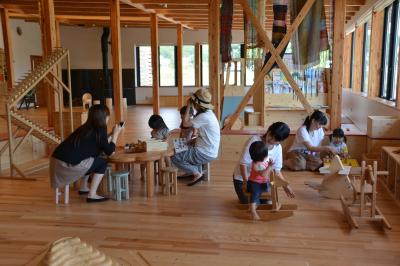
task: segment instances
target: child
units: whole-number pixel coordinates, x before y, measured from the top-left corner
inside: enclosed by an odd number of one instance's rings
[[[149,127],[152,129],[151,133],[151,137],[158,140],[162,140],[164,141],[168,138],[169,134],[169,130],[165,123],[163,119],[160,115],[156,115],[154,114],[149,118],[148,123]]]
[[[332,135],[330,135],[330,146],[334,148],[337,152],[338,155],[342,158],[348,158],[348,149],[346,144],[347,140],[345,134],[344,136],[344,131],[340,128],[336,128],[335,130],[334,128]]]
[[[151,138],[158,140],[167,141],[168,141],[169,133],[170,133],[169,129],[160,115],[153,114],[149,119],[148,122],[149,127],[152,129],[151,134]],[[141,163],[140,167],[141,171],[141,179],[144,180],[145,174],[145,165]],[[170,164],[170,160],[169,158],[165,158],[165,162],[168,167]]]
[[[248,183],[248,187],[251,193],[250,205],[250,209],[253,220],[260,220],[260,218],[256,211],[256,206],[259,201],[262,192],[270,190],[270,182],[269,177],[272,167],[273,162],[268,159],[268,148],[263,141],[256,141],[250,145],[249,152],[252,160],[251,171]]]

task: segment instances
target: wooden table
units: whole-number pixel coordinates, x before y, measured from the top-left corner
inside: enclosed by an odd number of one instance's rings
[[[127,152],[123,149],[118,149],[113,155],[108,158],[108,162],[113,163],[119,164],[124,163],[122,164],[128,163],[126,164],[137,163],[144,163],[146,170],[146,177],[147,197],[154,197],[154,167],[153,169],[154,162],[160,160],[165,157],[171,156],[175,153],[171,149],[163,151],[155,151],[143,152],[137,153]]]

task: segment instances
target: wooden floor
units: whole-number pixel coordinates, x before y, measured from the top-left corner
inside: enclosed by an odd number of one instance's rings
[[[186,181],[180,181],[177,196],[163,196],[158,192],[153,199],[144,198],[145,184],[136,176],[133,181],[133,189],[130,200],[118,202],[112,201],[96,204],[87,204],[84,197],[80,197],[73,191],[70,206],[54,205],[46,171],[36,175],[38,181],[22,181],[0,180],[0,265],[21,265],[30,261],[44,250],[47,245],[57,239],[67,236],[77,236],[108,254],[117,257],[131,265],[306,265],[400,265],[400,209],[387,195],[384,190],[379,189],[378,204],[394,228],[390,231],[386,231],[373,224],[362,224],[360,229],[350,231],[344,220],[339,201],[320,198],[317,192],[304,185],[305,180],[319,181],[321,177],[313,173],[305,172],[296,173],[284,172],[298,196],[292,201],[281,195],[285,202],[298,204],[298,209],[292,217],[276,220],[254,222],[250,220],[248,212],[239,209],[232,184],[232,173],[235,161],[215,161],[212,165],[212,181],[203,183],[193,187],[185,186]],[[125,134],[121,142],[146,135],[150,131],[144,128],[151,111],[150,107],[138,107],[129,109]],[[178,125],[173,119],[179,115],[172,109],[164,110],[169,126]]]

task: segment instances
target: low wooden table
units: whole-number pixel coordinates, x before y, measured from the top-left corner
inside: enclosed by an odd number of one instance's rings
[[[122,164],[142,163],[145,165],[146,171],[146,177],[147,197],[152,198],[154,195],[154,170],[153,168],[154,162],[162,159],[165,157],[172,156],[175,152],[171,149],[163,151],[155,151],[135,153],[125,151],[124,149],[118,149],[113,155],[108,158],[108,162],[113,163],[119,164],[124,163]]]

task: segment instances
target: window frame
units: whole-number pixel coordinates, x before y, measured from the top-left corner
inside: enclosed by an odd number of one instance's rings
[[[397,73],[394,73],[394,59],[395,55],[396,31],[400,29],[398,29],[398,22],[399,18],[398,14],[399,4],[399,0],[395,0],[392,4],[385,8],[384,21],[384,29],[382,50],[381,71],[380,86],[379,97],[391,101],[396,101],[397,95],[394,95],[393,80],[395,76],[397,79]],[[388,53],[388,57],[385,56],[387,52],[386,45],[387,42],[389,42]],[[385,66],[387,66],[387,75],[385,75]],[[389,10],[391,7],[391,16],[389,17]],[[389,19],[390,17],[390,29],[388,26]]]

